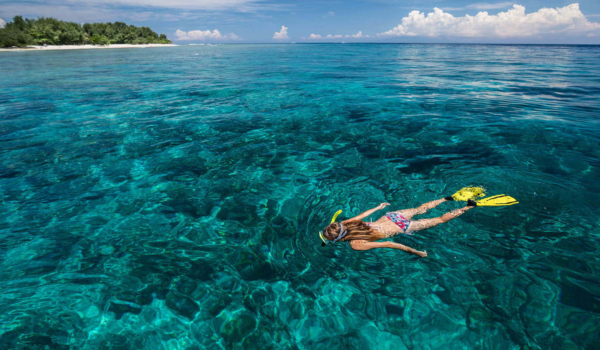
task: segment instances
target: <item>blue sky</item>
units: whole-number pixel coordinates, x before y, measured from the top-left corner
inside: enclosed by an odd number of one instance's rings
[[[573,43],[600,44],[600,0],[582,0],[578,2],[563,0],[525,1],[409,0],[300,1],[288,0],[138,0],[36,0],[22,1],[0,0],[0,26],[17,14],[32,18],[43,16],[78,22],[107,22],[122,21],[139,26],[145,25],[181,44],[205,42],[261,43],[284,42],[445,42],[513,43]]]

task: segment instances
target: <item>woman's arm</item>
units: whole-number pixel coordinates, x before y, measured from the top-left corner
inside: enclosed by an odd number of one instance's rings
[[[391,204],[387,203],[381,203],[380,205],[372,209],[366,211],[357,216],[350,219],[344,220],[343,222],[347,221],[356,220],[361,220],[369,216],[374,213],[374,212],[382,209]]]
[[[415,254],[421,257],[427,257],[427,252],[425,251],[421,252],[407,246],[397,243],[388,241],[384,242],[371,242],[364,240],[353,240],[349,242],[351,247],[355,250],[368,250],[376,248],[390,248],[402,250],[410,253]]]

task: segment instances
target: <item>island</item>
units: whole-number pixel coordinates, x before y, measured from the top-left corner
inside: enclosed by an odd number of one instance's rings
[[[86,23],[82,24],[62,21],[52,18],[25,19],[21,16],[15,16],[12,22],[6,23],[5,27],[0,29],[0,48],[56,48],[60,49],[73,48],[97,48],[112,45],[116,47],[146,47],[154,45],[169,45],[173,43],[163,34],[158,34],[147,27],[138,27],[121,22],[107,23]]]

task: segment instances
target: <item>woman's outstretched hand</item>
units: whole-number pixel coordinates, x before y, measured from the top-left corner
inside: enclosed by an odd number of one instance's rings
[[[389,203],[381,203],[380,205],[376,207],[377,210],[381,210],[390,205]]]
[[[425,251],[422,252],[418,251],[415,254],[419,255],[421,257],[427,257],[427,252]]]

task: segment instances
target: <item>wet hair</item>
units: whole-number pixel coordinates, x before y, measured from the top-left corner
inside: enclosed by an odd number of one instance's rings
[[[354,220],[350,221],[343,222],[344,229],[348,231],[347,235],[339,241],[361,240],[374,241],[385,237],[382,233],[372,229],[372,228],[362,221],[358,220]],[[327,239],[331,241],[335,240],[339,236],[341,227],[340,223],[336,222],[326,227],[323,232],[323,236]]]

